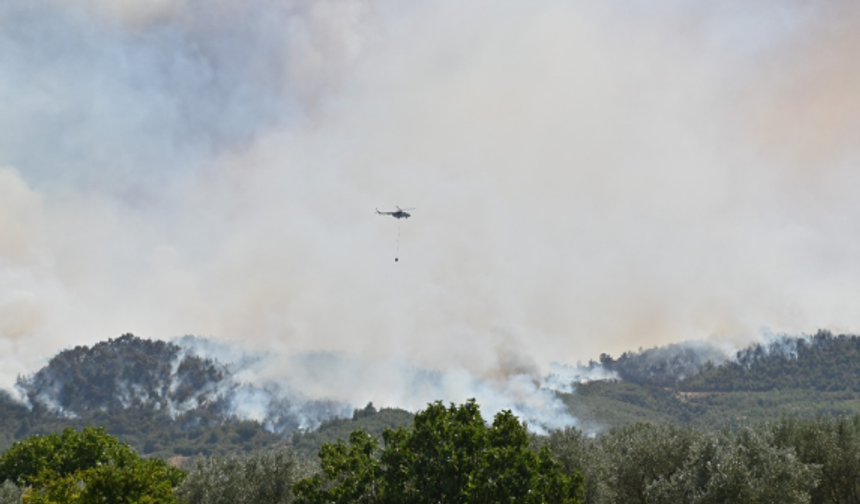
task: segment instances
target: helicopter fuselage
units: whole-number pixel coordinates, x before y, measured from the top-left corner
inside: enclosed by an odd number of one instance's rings
[[[377,213],[381,215],[389,215],[397,219],[408,218],[412,215],[411,214],[403,210],[399,209],[397,211],[391,212],[380,212],[377,208]]]

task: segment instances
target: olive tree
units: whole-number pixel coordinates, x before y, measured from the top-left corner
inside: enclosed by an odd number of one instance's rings
[[[23,492],[22,488],[7,480],[0,487],[0,504],[20,504],[22,499]]]
[[[303,461],[287,450],[275,450],[254,452],[247,456],[214,457],[206,459],[199,459],[189,471],[186,479],[176,492],[186,504],[287,504],[293,501],[291,487],[301,477],[310,474],[308,463]]]
[[[768,426],[776,446],[794,451],[801,462],[820,467],[820,477],[817,485],[811,492],[811,500],[812,504],[837,503],[853,503],[860,502],[860,416],[849,417],[805,419],[785,418]]]
[[[684,466],[698,433],[689,427],[684,427],[667,424],[656,425],[644,423],[613,429],[599,438],[592,467],[588,469],[588,476],[599,481],[593,502],[598,504],[622,502],[628,504],[649,504],[648,489],[655,481],[669,477]]]
[[[653,503],[680,502],[691,504],[726,504],[742,502],[766,504],[804,504],[810,502],[810,492],[817,483],[819,471],[817,466],[805,464],[798,459],[793,450],[779,448],[775,446],[767,431],[744,428],[734,434],[726,431],[704,433],[692,447],[684,466],[670,476],[654,482],[647,490],[648,501]]]

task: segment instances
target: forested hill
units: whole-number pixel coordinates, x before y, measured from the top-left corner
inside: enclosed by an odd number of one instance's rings
[[[195,409],[204,409],[217,413],[219,402],[225,399],[225,388],[230,388],[229,373],[225,366],[185,351],[177,345],[169,342],[148,340],[126,334],[118,338],[98,343],[91,347],[81,346],[61,352],[51,359],[47,365],[33,375],[18,378],[17,387],[25,393],[31,404],[39,404],[67,416],[79,416],[95,411],[143,407],[174,414]]]
[[[97,343],[91,347],[80,346],[60,352],[35,374],[19,378],[17,388],[23,392],[30,404],[74,419],[98,412],[112,412],[131,409],[154,411],[172,418],[203,415],[219,419],[257,420],[274,432],[288,434],[298,429],[316,428],[323,421],[330,418],[348,416],[352,411],[348,404],[324,399],[316,400],[303,397],[299,392],[284,391],[275,383],[257,384],[238,382],[230,366],[198,355],[194,352],[201,340],[190,337],[179,339],[180,344],[142,339],[128,333],[119,338]]]
[[[590,366],[601,366],[615,374],[615,379],[578,383],[573,394],[559,394],[575,416],[595,430],[640,422],[676,422],[710,426],[737,426],[784,417],[810,417],[860,414],[860,338],[856,335],[836,335],[823,329],[813,336],[780,336],[766,343],[752,345],[731,355],[722,353],[712,345],[699,342],[678,344],[626,353],[617,359],[605,354]]]
[[[717,365],[708,364],[697,374],[679,382],[679,389],[692,392],[699,391],[768,391],[782,389],[810,389],[820,391],[847,391],[860,392],[860,338],[856,335],[834,335],[828,331],[820,331],[812,337],[781,337],[769,343],[753,345],[737,353],[736,358]]]
[[[602,365],[606,370],[616,374],[623,381],[663,387],[672,387],[682,380],[695,376],[704,369],[723,362],[729,359],[729,355],[718,347],[705,342],[692,341],[635,351],[624,352],[617,360],[606,354],[601,354],[599,364],[591,362],[591,366]]]
[[[17,385],[30,404],[24,405],[5,393],[0,393],[0,449],[28,435],[57,431],[67,426],[101,425],[145,455],[168,457],[247,451],[274,444],[290,444],[304,452],[312,453],[316,447],[359,425],[376,434],[385,426],[403,425],[411,415],[402,410],[368,408],[354,411],[349,405],[323,400],[311,400],[282,392],[275,386],[258,386],[237,382],[230,366],[195,354],[193,344],[144,340],[129,334],[88,347],[78,347],[60,352],[40,371],[20,378]],[[731,356],[710,343],[690,342],[625,353],[616,359],[606,354],[588,366],[605,368],[615,379],[577,383],[573,393],[556,392],[583,426],[591,426],[595,432],[605,428],[639,422],[679,422],[706,425],[738,425],[785,416],[825,416],[860,413],[860,337],[822,331],[811,337],[782,337],[765,344],[753,345]],[[242,408],[245,398],[253,399],[255,409]]]
[[[624,353],[616,359],[606,354],[601,354],[599,363],[591,362],[592,366],[602,366],[623,381],[643,385],[673,388],[686,391],[765,391],[777,389],[810,389],[824,391],[860,390],[860,336],[842,334],[835,337],[830,331],[822,330],[812,336],[797,337],[782,335],[766,343],[754,344],[731,355],[708,342],[687,342]]]
[[[261,386],[237,382],[230,366],[198,355],[193,351],[195,338],[183,338],[176,343],[148,340],[128,334],[91,346],[80,346],[60,352],[35,374],[20,377],[16,385],[29,403],[24,405],[0,389],[0,450],[29,435],[57,432],[66,427],[102,426],[144,455],[164,457],[206,455],[247,452],[266,447],[292,444],[300,451],[312,453],[346,428],[362,427],[377,435],[385,427],[403,426],[411,420],[411,413],[396,409],[377,410],[370,405],[362,410],[354,410],[348,405],[332,401],[307,399],[283,393],[274,386]],[[246,407],[243,401],[253,401],[253,409]]]

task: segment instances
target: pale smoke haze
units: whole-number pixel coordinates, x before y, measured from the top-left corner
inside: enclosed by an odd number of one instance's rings
[[[857,331],[860,318],[860,239],[855,230],[860,214],[860,59],[856,58],[860,10],[854,2],[662,2],[370,1],[87,1],[7,0],[0,10],[0,284],[0,368],[5,386],[61,349],[133,332],[141,337],[169,339],[185,334],[210,336],[278,356],[256,371],[260,379],[288,382],[310,397],[416,407],[432,399],[461,400],[481,392],[493,410],[515,403],[551,412],[557,405],[537,389],[551,362],[568,363],[681,340],[750,341],[766,326],[776,332]],[[415,206],[412,218],[401,223],[372,211]],[[314,352],[339,358],[302,367]],[[400,263],[393,262],[400,224]]]

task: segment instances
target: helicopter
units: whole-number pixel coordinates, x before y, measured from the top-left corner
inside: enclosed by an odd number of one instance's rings
[[[408,218],[412,215],[406,211],[409,210],[414,210],[414,208],[401,209],[398,205],[397,211],[387,212],[382,212],[376,209],[376,213],[380,215],[390,215],[397,219]]]

